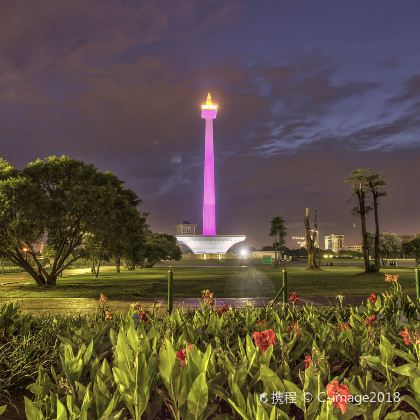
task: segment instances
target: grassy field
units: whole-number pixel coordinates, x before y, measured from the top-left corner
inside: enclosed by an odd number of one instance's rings
[[[161,299],[166,297],[166,282],[167,268],[158,268],[124,271],[119,274],[115,273],[111,267],[106,267],[97,280],[84,270],[76,270],[69,272],[59,280],[56,288],[47,289],[36,286],[31,278],[21,273],[0,276],[0,299],[43,298],[85,298],[96,299],[100,293],[105,293],[109,298],[123,300]],[[211,289],[217,297],[271,297],[275,295],[281,283],[281,269],[277,269],[251,265],[246,267],[237,266],[191,267],[174,267],[174,296],[180,298],[199,297],[203,289]],[[295,291],[303,297],[319,295],[327,296],[346,295],[368,295],[372,292],[383,292],[387,287],[383,273],[366,275],[361,273],[361,266],[324,267],[322,271],[309,272],[300,266],[290,266],[288,270],[289,292]],[[413,294],[415,290],[413,269],[399,267],[395,269],[386,268],[386,272],[400,274],[400,283],[407,292]]]

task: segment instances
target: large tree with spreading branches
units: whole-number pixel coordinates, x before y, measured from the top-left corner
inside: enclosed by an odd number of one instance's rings
[[[125,189],[122,182],[110,172],[102,172],[93,166],[65,156],[59,157],[52,156],[45,159],[38,159],[20,170],[14,168],[4,160],[0,160],[0,254],[24,269],[35,281],[40,286],[55,286],[58,278],[63,271],[80,258],[86,256],[86,245],[95,240],[99,243],[115,231],[115,217],[122,202],[134,212],[139,203],[135,194]],[[46,237],[50,261],[47,265],[40,259],[34,244]]]

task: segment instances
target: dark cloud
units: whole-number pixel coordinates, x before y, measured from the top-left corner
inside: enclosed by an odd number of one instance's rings
[[[170,7],[167,2],[106,1],[41,2],[14,1],[0,4],[0,134],[1,154],[18,166],[39,156],[66,154],[95,163],[103,169],[113,170],[139,193],[154,229],[172,231],[174,224],[185,219],[200,223],[203,143],[203,122],[200,117],[200,105],[210,89],[220,107],[215,126],[215,140],[219,231],[231,233],[245,232],[257,245],[269,240],[266,234],[268,220],[276,214],[285,215],[291,235],[299,234],[305,206],[318,207],[325,233],[335,230],[346,233],[350,242],[358,241],[350,211],[349,192],[342,181],[354,167],[369,166],[384,174],[392,186],[387,202],[388,213],[384,217],[387,229],[403,231],[420,230],[417,214],[413,208],[395,200],[404,200],[396,184],[420,176],[414,158],[419,156],[419,109],[420,79],[407,64],[406,40],[394,40],[401,47],[397,54],[363,42],[372,28],[354,25],[351,38],[340,41],[335,23],[344,16],[331,2],[329,18],[314,8],[300,10],[273,2],[263,10],[250,2],[208,2],[184,1]],[[420,197],[415,190],[409,202],[420,203]],[[386,27],[378,23],[378,31],[386,35]],[[358,21],[349,10],[350,23]],[[366,14],[378,13],[366,6]]]

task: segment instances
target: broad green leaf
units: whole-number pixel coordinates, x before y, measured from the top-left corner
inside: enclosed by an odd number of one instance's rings
[[[60,399],[57,398],[57,420],[68,420],[67,410],[63,403],[62,403]]]
[[[410,363],[411,364],[406,364],[392,369],[392,371],[401,375],[408,376],[415,378],[419,378],[420,376],[420,371],[415,365]]]
[[[42,412],[35,405],[30,399],[25,396],[24,398],[25,412],[27,420],[43,420]]]
[[[195,420],[199,420],[201,415],[207,407],[208,397],[208,388],[205,375],[203,371],[196,379],[193,383],[187,399],[187,407],[189,412]]]

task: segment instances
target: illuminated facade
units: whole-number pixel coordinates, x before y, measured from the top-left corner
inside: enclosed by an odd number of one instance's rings
[[[202,235],[177,235],[177,239],[181,244],[185,244],[194,254],[224,254],[235,244],[243,241],[246,239],[245,235],[217,235],[216,224],[216,212],[214,162],[213,129],[213,121],[217,116],[218,106],[212,103],[211,96],[209,92],[206,102],[201,108],[201,116],[205,121],[205,140],[204,163],[203,205],[203,226]]]
[[[204,179],[203,214],[203,236],[216,236],[215,204],[215,193],[214,170],[214,157],[213,134],[213,120],[216,119],[217,113],[217,106],[212,103],[210,92],[207,98],[206,104],[202,106],[201,116],[205,121],[205,146],[204,169]]]
[[[344,249],[344,235],[340,234],[331,234],[329,235],[324,237],[325,243],[325,248],[326,250],[330,250],[336,253],[337,253],[341,250]]]

